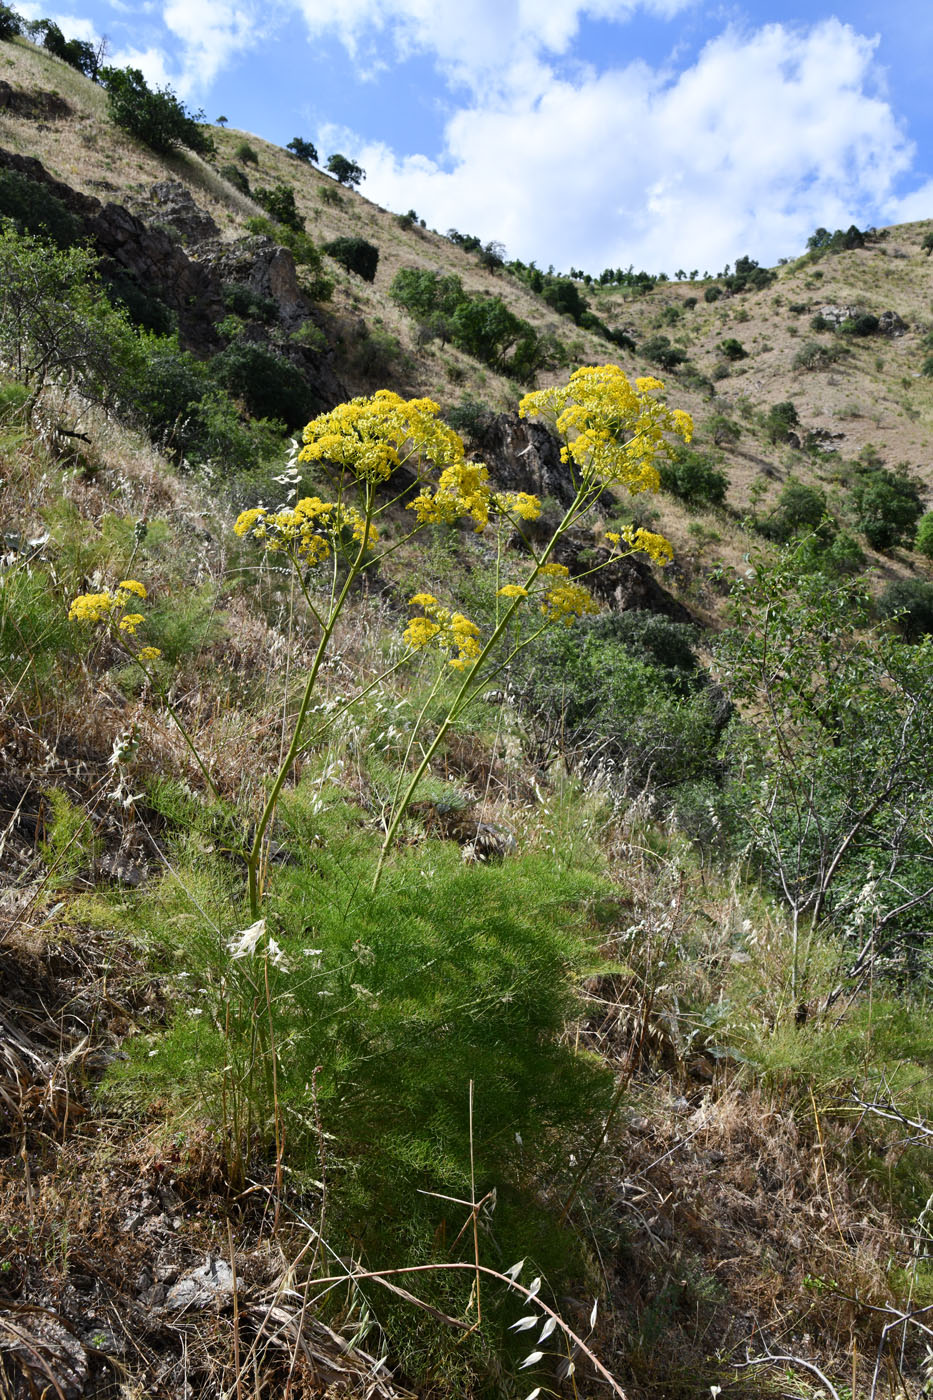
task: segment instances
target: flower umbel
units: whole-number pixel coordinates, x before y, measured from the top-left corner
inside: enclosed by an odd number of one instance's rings
[[[422,607],[426,616],[412,618],[404,631],[403,639],[412,650],[420,650],[435,642],[450,654],[449,665],[459,669],[467,668],[482,652],[479,628],[461,613],[451,611],[441,606],[431,594],[416,594],[410,601],[412,605]]]
[[[673,434],[688,442],[692,436],[692,419],[682,410],[670,410],[657,396],[665,386],[654,377],[637,378],[634,386],[617,365],[585,366],[572,374],[567,385],[529,393],[520,401],[519,415],[549,418],[565,444],[561,452],[562,460],[576,468],[583,483],[610,483],[625,486],[632,493],[658,489],[660,484],[655,458],[670,456],[671,448],[665,434]]]

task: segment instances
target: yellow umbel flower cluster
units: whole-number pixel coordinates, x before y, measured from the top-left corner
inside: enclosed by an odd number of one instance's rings
[[[332,548],[338,548],[345,537],[358,545],[365,541],[367,549],[373,547],[378,537],[375,529],[355,507],[324,501],[317,497],[306,497],[293,506],[273,513],[261,506],[252,508],[241,513],[234,525],[234,532],[240,537],[250,537],[262,543],[268,551],[289,551],[305,563],[313,566],[329,556]]]
[[[303,431],[304,446],[299,455],[299,461],[325,461],[344,468],[359,479],[374,482],[386,481],[402,462],[417,454],[440,468],[462,459],[463,445],[458,434],[437,420],[440,405],[428,399],[405,400],[389,390],[381,390],[370,397],[358,397],[312,420]]]
[[[492,512],[528,520],[537,519],[541,514],[538,498],[527,492],[492,492],[488,469],[484,464],[462,460],[444,469],[434,492],[424,489],[407,508],[415,510],[419,524],[432,523],[452,524],[458,519],[469,515],[474,519],[476,532],[484,531]]]
[[[572,374],[567,385],[529,393],[520,401],[519,412],[522,417],[541,415],[551,421],[564,443],[561,453],[562,461],[575,465],[583,481],[610,483],[625,486],[632,494],[660,488],[655,459],[672,454],[665,434],[673,434],[689,442],[693,429],[691,417],[681,410],[671,410],[655,396],[665,387],[654,377],[637,378],[633,385],[617,365],[583,367]]]
[[[673,546],[663,535],[643,529],[629,526],[622,529],[622,539],[635,551],[647,554],[653,562],[663,566],[672,562],[674,554]]]
[[[566,566],[555,563],[547,563],[541,569],[538,575],[548,581],[540,609],[549,622],[562,622],[566,627],[585,615],[599,613],[599,606],[586,587],[570,579],[569,570]]]
[[[449,665],[459,669],[467,668],[481,654],[482,648],[478,626],[460,613],[454,612],[442,607],[434,596],[426,593],[419,593],[410,598],[410,604],[423,609],[424,615],[411,619],[404,632],[403,639],[412,650],[418,650],[435,643],[444,650],[456,654],[450,656]]]
[[[97,623],[104,621],[115,625],[116,630],[130,636],[135,636],[137,627],[145,620],[142,613],[128,613],[124,611],[131,599],[146,599],[147,592],[143,584],[135,580],[121,580],[114,590],[80,595],[71,602],[68,615],[70,621]],[[162,654],[156,647],[145,647],[136,655],[139,660],[155,660]]]

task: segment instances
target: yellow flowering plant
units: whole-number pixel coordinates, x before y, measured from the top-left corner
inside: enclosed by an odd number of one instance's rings
[[[485,464],[466,459],[462,438],[439,420],[439,405],[426,398],[407,400],[388,390],[355,399],[315,418],[304,430],[298,462],[317,463],[333,485],[332,499],[309,495],[273,510],[259,504],[239,514],[233,532],[290,567],[318,629],[317,643],[285,748],[243,855],[247,869],[249,907],[254,920],[261,918],[264,856],[269,829],[283,787],[297,760],[342,715],[409,658],[431,650],[444,659],[432,695],[448,665],[463,675],[455,694],[402,791],[406,768],[401,771],[375,877],[376,886],[400,822],[443,739],[478,691],[545,627],[572,624],[599,608],[583,581],[551,557],[565,533],[596,507],[606,488],[622,486],[633,493],[658,489],[657,459],[670,454],[669,435],[689,440],[693,428],[688,415],[663,404],[661,382],[649,377],[631,383],[616,365],[577,369],[566,385],[529,394],[520,401],[520,415],[545,417],[559,437],[576,494],[544,546],[534,546],[521,526],[541,516],[538,498],[523,491],[496,492]],[[376,679],[338,705],[309,733],[312,698],[341,613],[356,581],[426,527],[469,519],[478,533],[497,523],[523,534],[530,560],[521,583],[497,581],[495,618],[485,638],[472,620],[428,593],[416,593],[410,603],[417,610],[403,630],[404,654]],[[143,584],[124,579],[113,592],[83,595],[73,601],[69,615],[74,621],[105,623],[143,669],[159,654],[152,646],[133,652],[128,644],[144,616],[128,607],[147,596]],[[672,548],[662,536],[640,529],[606,535],[608,549],[595,570],[627,554],[644,553],[657,563],[670,562]],[[405,508],[411,523],[388,541],[381,539],[377,519],[411,493]],[[168,706],[214,795],[218,792],[178,714]],[[511,625],[525,606],[536,609],[537,625],[524,633]],[[412,732],[405,764],[414,751],[420,720]],[[503,531],[499,531],[498,575],[501,567]]]

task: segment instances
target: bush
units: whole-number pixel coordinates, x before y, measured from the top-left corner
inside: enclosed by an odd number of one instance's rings
[[[379,248],[361,237],[344,236],[323,245],[323,251],[347,270],[356,274],[369,283],[374,282],[379,260]]]
[[[110,303],[97,272],[96,257],[85,247],[58,249],[46,241],[19,234],[9,225],[0,229],[0,354],[15,369],[16,375],[38,395],[49,380],[64,379],[88,399],[112,407],[128,402],[144,373],[145,355],[124,312]]]
[[[713,441],[717,446],[732,445],[738,441],[742,431],[740,425],[723,413],[712,413],[705,426]]]
[[[240,141],[234,149],[234,158],[244,164],[250,164],[258,167],[259,161],[257,152],[245,141]]]
[[[878,550],[889,550],[900,544],[910,544],[923,509],[918,486],[902,468],[894,472],[874,462],[856,464],[851,494],[857,522],[869,543]]]
[[[227,163],[219,168],[219,175],[242,193],[249,196],[251,192],[249,181],[244,171],[232,164]]]
[[[278,224],[297,233],[304,233],[305,221],[296,208],[294,187],[282,184],[273,188],[258,188],[252,191],[252,197]]]
[[[223,303],[226,311],[245,320],[253,320],[267,324],[277,318],[278,306],[274,299],[261,296],[248,283],[234,282],[223,284]]]
[[[123,69],[106,68],[102,70],[101,77],[108,96],[111,116],[115,124],[159,154],[167,154],[182,145],[204,156],[211,154],[215,148],[212,139],[198,124],[204,113],[190,114],[170,88],[150,90],[141,71],[127,66]]]
[[[873,314],[865,313],[854,317],[848,318],[840,324],[839,330],[842,334],[865,337],[875,334],[879,327],[879,318]]]
[[[22,32],[22,17],[6,4],[0,3],[0,41],[10,41]]]
[[[723,297],[723,289],[717,285],[711,285],[704,290],[704,301],[708,303],[714,303]]]
[[[927,557],[933,559],[933,510],[924,514],[918,522],[915,544],[915,550]]]
[[[830,320],[820,313],[816,313],[811,319],[809,323],[811,329],[819,333],[826,332],[832,332],[836,329],[834,322]]]
[[[482,445],[496,417],[495,412],[485,403],[466,395],[460,402],[446,413],[446,421],[457,432],[478,445]]]
[[[748,353],[738,339],[731,337],[723,340],[718,347],[721,353],[730,361],[738,361],[748,357]]]
[[[302,426],[321,409],[316,397],[299,370],[291,361],[261,345],[237,340],[212,360],[211,369],[213,376],[222,387],[243,400],[252,415],[259,418],[282,420],[290,431]]]
[[[659,471],[662,489],[677,496],[690,506],[697,507],[721,506],[724,502],[728,484],[727,476],[715,467],[714,463],[707,455],[681,444],[676,444],[673,449],[673,458],[660,462]]]
[[[793,359],[792,368],[814,371],[826,368],[852,352],[847,347],[838,343],[826,345],[813,341],[808,341],[798,350]]]
[[[759,265],[757,261],[746,255],[737,259],[735,265],[734,273],[724,278],[725,285],[730,291],[739,292],[764,289],[776,280],[776,273]]]
[[[100,52],[92,43],[77,39],[66,40],[60,27],[53,21],[44,19],[32,28],[36,38],[41,37],[42,45],[52,54],[92,79],[96,80],[99,68]]]
[[[49,186],[29,178],[15,171],[0,169],[0,216],[10,219],[18,232],[47,237],[60,248],[71,247],[79,241],[83,232],[83,224],[54,193]]]
[[[770,515],[758,524],[759,531],[768,538],[785,543],[799,533],[819,532],[828,537],[832,532],[826,520],[827,508],[825,493],[816,487],[791,478],[784,486]]]
[[[528,655],[527,674],[518,684],[523,703],[546,725],[555,745],[562,745],[584,764],[595,754],[615,771],[613,782],[620,796],[643,790],[648,783],[658,791],[705,777],[715,770],[715,749],[722,719],[692,653],[692,630],[658,617],[622,613],[580,622],[573,630],[553,629]]]
[[[891,619],[904,639],[909,642],[918,642],[925,636],[933,634],[933,584],[913,579],[898,579],[887,585],[879,600],[878,609],[881,618]]]
[[[673,369],[687,361],[687,355],[685,351],[673,345],[668,337],[663,335],[654,335],[643,342],[640,349],[644,355],[666,369]]]
[[[764,431],[769,442],[776,444],[787,441],[789,434],[799,426],[799,417],[795,406],[792,401],[784,401],[771,406],[764,419]]]

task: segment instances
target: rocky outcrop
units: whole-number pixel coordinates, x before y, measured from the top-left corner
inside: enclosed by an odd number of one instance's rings
[[[150,223],[158,224],[165,228],[186,246],[192,246],[220,237],[220,230],[213,217],[198,205],[187,188],[178,181],[169,180],[156,183],[151,188],[148,199],[137,202],[136,211]]]
[[[214,323],[224,315],[221,285],[210,269],[193,261],[165,229],[152,228],[120,204],[104,203],[53,178],[38,160],[0,149],[0,167],[16,171],[39,184],[45,185],[82,222],[85,235],[89,237],[103,260],[102,272],[126,274],[149,295],[155,295],[176,313],[182,342],[202,354],[220,347]]]
[[[515,413],[503,413],[492,418],[482,431],[482,453],[498,489],[527,491],[541,498],[549,497],[566,508],[574,499],[574,490],[567,467],[561,462],[559,444],[543,424],[523,419]]]
[[[267,237],[248,237],[233,243],[222,243],[216,223],[179,181],[163,181],[153,186],[146,200],[136,205],[148,219],[114,202],[104,203],[53,178],[38,160],[0,149],[0,168],[11,169],[46,187],[75,215],[100,256],[102,275],[117,283],[127,278],[148,297],[158,299],[176,315],[181,345],[204,357],[220,350],[223,344],[214,326],[225,316],[224,284],[243,283],[277,308],[273,320],[286,337],[276,336],[276,348],[298,365],[321,404],[332,407],[347,395],[331,367],[329,354],[284,341],[308,321],[318,324],[318,316],[302,294],[292,254]],[[269,328],[251,322],[246,331],[248,338],[269,341]]]
[[[569,471],[561,460],[559,443],[541,423],[520,419],[516,413],[499,414],[484,428],[482,434],[483,457],[497,488],[531,492],[540,498],[549,497],[563,508],[571,503],[575,494]],[[580,532],[572,532],[564,538],[553,556],[555,561],[566,565],[572,575],[587,574],[586,584],[603,603],[616,610],[643,609],[663,614],[678,622],[695,622],[689,610],[671,596],[657,580],[649,564],[635,557],[613,561],[593,574],[592,540]],[[549,538],[556,521],[542,521],[543,531],[536,530],[532,521],[529,537]],[[608,551],[598,551],[598,562],[608,561]]]
[[[15,89],[6,81],[0,79],[0,111],[5,111],[17,117],[40,121],[63,120],[73,115],[73,110],[66,100],[56,93],[45,90],[26,91],[21,89]]]

